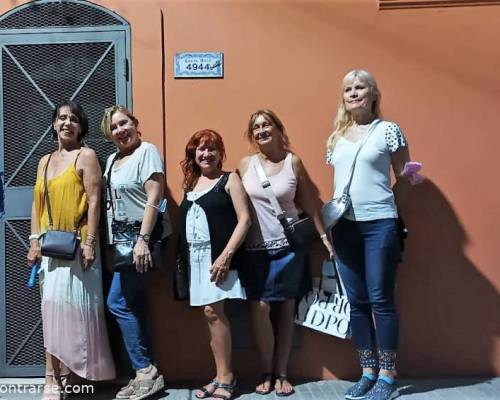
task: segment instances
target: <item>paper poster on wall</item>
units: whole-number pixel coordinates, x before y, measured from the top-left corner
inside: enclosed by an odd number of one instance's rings
[[[4,175],[3,171],[0,171],[0,218],[3,218],[5,214],[4,205],[5,204],[4,199],[4,183],[3,185],[4,179]]]

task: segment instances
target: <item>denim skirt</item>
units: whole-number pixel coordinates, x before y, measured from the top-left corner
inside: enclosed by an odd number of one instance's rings
[[[257,250],[247,251],[247,262],[240,272],[240,277],[245,288],[248,300],[277,301],[283,301],[289,299],[300,298],[311,289],[311,282],[308,259],[307,255],[296,253],[286,246],[286,248],[267,250]]]

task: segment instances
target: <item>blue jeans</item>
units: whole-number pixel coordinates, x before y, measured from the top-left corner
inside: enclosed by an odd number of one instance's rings
[[[136,370],[148,367],[152,362],[150,354],[150,345],[147,321],[147,298],[146,285],[144,274],[140,274],[136,272],[114,272],[110,289],[107,300],[107,305],[109,310],[115,318],[120,328],[126,349],[132,364],[132,368]]]
[[[342,218],[333,229],[333,242],[340,275],[345,286],[351,309],[351,320],[352,336],[360,356],[361,366],[366,367],[380,367],[386,369],[394,369],[395,358],[398,341],[398,319],[395,306],[394,291],[397,266],[401,259],[399,238],[397,228],[397,220],[392,218],[367,221],[352,221]]]

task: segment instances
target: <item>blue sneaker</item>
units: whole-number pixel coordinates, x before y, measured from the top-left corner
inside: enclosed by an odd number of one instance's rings
[[[376,381],[370,379],[365,376],[362,376],[359,381],[350,388],[349,388],[345,394],[345,399],[350,400],[356,400],[365,399],[366,395],[374,385]]]
[[[393,383],[389,383],[382,379],[378,379],[371,389],[368,392],[364,398],[366,400],[390,400],[395,398],[399,396],[399,392],[395,380]]]

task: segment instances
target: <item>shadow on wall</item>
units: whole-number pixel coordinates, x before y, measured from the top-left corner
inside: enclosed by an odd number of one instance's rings
[[[172,222],[173,232],[169,239],[166,261],[162,269],[151,274],[148,281],[150,319],[152,334],[154,357],[161,371],[169,376],[169,380],[185,380],[191,378],[189,367],[199,362],[205,365],[209,365],[210,359],[208,344],[208,334],[199,308],[189,306],[189,301],[175,301],[173,289],[174,272],[177,250],[179,227],[179,205],[172,196],[172,192],[167,184],[166,189],[166,195],[168,203],[168,211]],[[185,340],[186,336],[192,340]],[[195,343],[193,338],[197,339]]]
[[[403,263],[399,272],[397,294],[401,326],[399,361],[399,371],[404,377],[427,376],[439,377],[464,376],[495,376],[494,344],[500,330],[500,315],[498,311],[500,297],[494,286],[484,277],[479,269],[465,256],[466,233],[451,205],[436,185],[428,180],[413,188],[400,208],[410,231]]]
[[[498,308],[500,297],[494,287],[465,255],[464,248],[467,243],[466,234],[450,204],[434,183],[426,181],[420,185],[412,188],[405,201],[400,207],[410,232],[398,278],[397,296],[401,325],[398,365],[399,374],[404,378],[422,377],[495,376],[494,345],[499,333],[500,319]],[[205,323],[200,310],[189,306],[187,302],[173,302],[172,283],[172,269],[175,247],[172,239],[165,269],[151,275],[150,290],[150,304],[155,358],[172,381],[198,380],[213,376],[213,365]],[[324,377],[354,378],[359,373],[353,343],[307,330],[298,335],[290,361],[291,376],[312,379]],[[257,376],[259,371],[257,353],[252,343],[250,319],[247,313],[238,314],[242,311],[242,304],[237,307],[229,307],[228,311],[236,332],[247,332],[235,341],[235,368],[238,376],[247,378]],[[178,225],[176,218],[178,206],[169,194],[169,206],[175,229]],[[313,264],[318,264],[324,255],[322,249],[313,252]],[[313,276],[320,272],[313,266]]]

